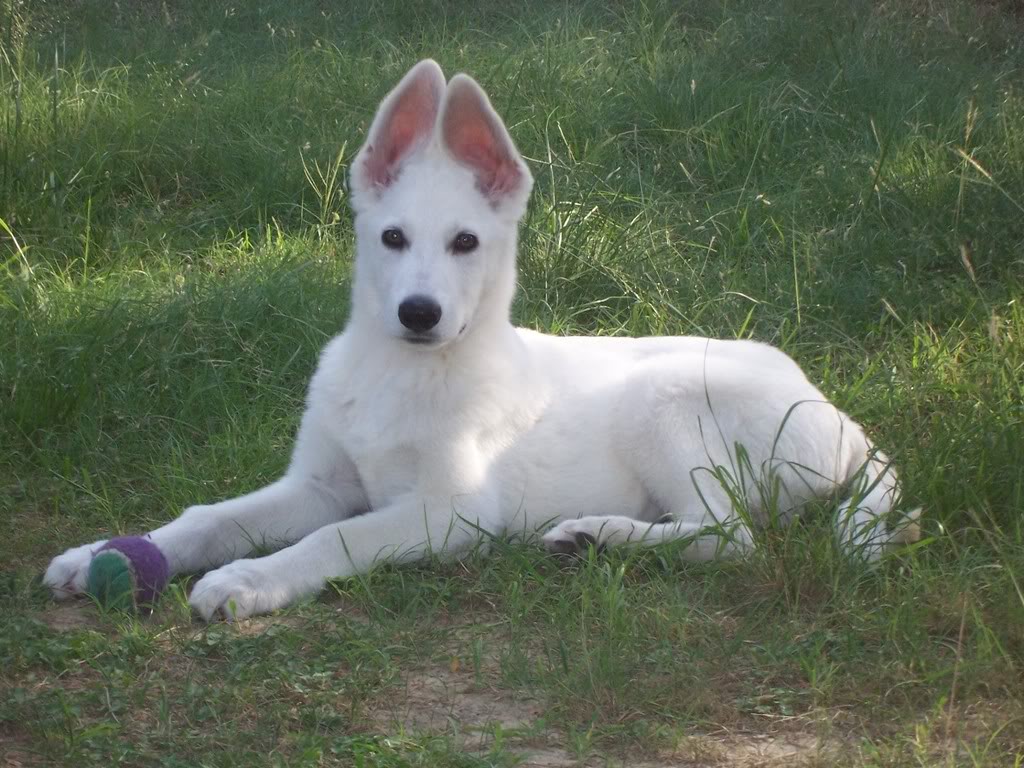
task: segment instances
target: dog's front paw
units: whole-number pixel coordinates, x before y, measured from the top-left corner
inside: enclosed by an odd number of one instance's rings
[[[627,542],[635,535],[636,522],[629,518],[612,516],[590,516],[561,522],[541,537],[545,547],[551,553],[563,555],[575,554],[593,547],[599,551],[605,547]]]
[[[101,540],[93,543],[69,549],[51,561],[43,577],[43,584],[50,589],[55,599],[62,600],[84,593],[90,564],[95,551],[105,544],[107,540]]]
[[[203,576],[192,589],[189,600],[192,609],[206,622],[220,619],[231,621],[274,610],[290,602],[290,596],[281,584],[277,584],[260,560],[242,559],[228,564]]]

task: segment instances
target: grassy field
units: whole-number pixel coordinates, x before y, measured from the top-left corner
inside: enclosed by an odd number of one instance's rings
[[[1024,23],[1011,0],[754,0],[315,2],[0,2],[0,563],[0,765],[260,766],[1020,766],[1024,764]],[[150,619],[105,615],[88,602],[56,607],[37,582],[48,557],[86,539],[153,528],[187,506],[250,491],[283,470],[317,351],[345,323],[352,226],[341,181],[381,95],[422,56],[475,75],[489,91],[538,179],[523,235],[517,322],[556,333],[691,334],[754,338],[781,345],[898,460],[912,500],[926,507],[925,540],[866,573],[838,558],[823,520],[767,535],[750,561],[688,567],[671,547],[642,554],[609,553],[566,567],[521,544],[501,545],[493,558],[380,570],[336,585],[318,600],[267,618],[206,627],[190,619],[182,579]]]

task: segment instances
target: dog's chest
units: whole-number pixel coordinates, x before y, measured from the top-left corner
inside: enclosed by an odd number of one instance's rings
[[[376,355],[362,356],[353,364],[354,355],[334,355],[344,347],[326,352],[324,364],[311,389],[310,414],[318,429],[328,432],[331,440],[354,463],[371,504],[377,508],[401,494],[424,491],[462,481],[479,473],[472,468],[485,467],[514,442],[518,434],[529,428],[543,404],[544,397],[526,396],[520,381],[508,382],[488,367],[453,365],[426,367]]]
[[[467,429],[462,418],[466,413],[441,392],[428,386],[400,386],[403,382],[385,378],[376,386],[353,386],[351,380],[345,388],[326,388],[320,392],[315,405],[317,426],[330,434],[330,442],[338,446],[355,465],[371,506],[380,507],[398,496],[420,489],[426,480],[442,471],[451,446],[465,436]]]
[[[421,461],[417,451],[409,447],[397,446],[389,450],[381,451],[373,451],[352,457],[356,465],[366,495],[372,508],[379,509],[398,497],[413,492],[419,485]]]
[[[421,454],[418,437],[422,434],[421,420],[407,404],[394,397],[385,387],[375,392],[369,391],[357,396],[349,393],[321,404],[318,415],[319,427],[329,433],[333,444],[338,445],[349,459],[355,464],[365,491],[372,505],[378,507],[395,496],[411,491],[417,483],[421,468]]]

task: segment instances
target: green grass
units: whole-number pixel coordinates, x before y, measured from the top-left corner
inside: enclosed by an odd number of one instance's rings
[[[1012,2],[779,0],[603,2],[222,3],[0,3],[0,523],[0,756],[15,765],[317,766],[710,765],[985,766],[1024,765],[1024,77],[1024,25]],[[842,562],[821,520],[771,534],[749,562],[687,567],[672,547],[641,554],[609,553],[566,568],[515,542],[464,563],[381,569],[271,618],[208,628],[190,620],[182,580],[151,619],[124,619],[87,604],[55,608],[37,584],[48,558],[68,546],[115,532],[141,532],[185,507],[254,489],[283,470],[317,352],[346,319],[352,227],[341,179],[380,98],[412,63],[426,55],[476,76],[491,94],[538,179],[523,235],[517,323],[557,333],[691,333],[760,339],[782,346],[898,460],[911,499],[925,507],[925,541],[867,574]],[[755,756],[764,735],[786,748]]]

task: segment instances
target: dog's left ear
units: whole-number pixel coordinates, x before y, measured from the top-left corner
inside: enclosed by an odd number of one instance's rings
[[[466,74],[457,74],[448,84],[441,120],[441,136],[443,144],[456,161],[473,171],[478,189],[496,210],[506,209],[518,218],[524,211],[533,180],[529,170],[515,146],[506,128],[481,87]]]

